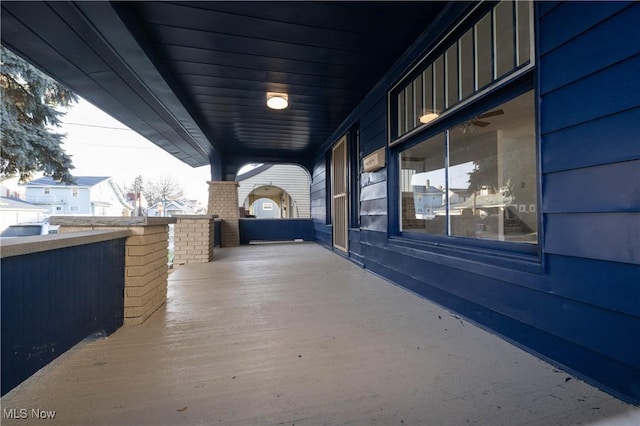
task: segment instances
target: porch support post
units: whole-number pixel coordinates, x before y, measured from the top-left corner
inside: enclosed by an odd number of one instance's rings
[[[215,233],[215,217],[212,215],[180,215],[176,217],[177,222],[174,228],[174,250],[173,268],[176,269],[183,265],[193,263],[204,263],[212,261],[214,257]]]
[[[168,279],[168,246],[169,224],[176,223],[176,219],[171,217],[117,217],[85,216],[54,216],[50,218],[51,225],[60,225],[59,232],[64,233],[92,230],[130,230],[130,235],[125,242],[124,299],[124,325],[141,324],[157,310],[166,303],[166,299]]]
[[[238,182],[234,181],[209,181],[209,191],[208,214],[212,215],[216,215],[222,220],[221,227],[221,247],[234,247],[240,245],[239,230]]]

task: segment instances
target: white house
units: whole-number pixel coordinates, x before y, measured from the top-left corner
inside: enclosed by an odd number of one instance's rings
[[[10,225],[26,222],[33,222],[42,220],[43,216],[47,209],[28,203],[17,198],[9,197],[0,197],[0,230],[3,230]]]
[[[156,203],[146,209],[146,215],[151,217],[160,216],[166,216],[195,215],[204,214],[206,210],[202,207],[197,205],[197,201],[187,200],[167,200],[164,204],[161,202]]]
[[[149,206],[149,204],[146,198],[142,192],[135,193],[133,192],[129,192],[125,194],[126,202],[134,208],[132,215],[135,216],[142,216],[146,215],[147,210]]]
[[[86,176],[74,176],[75,183],[70,185],[58,182],[49,177],[43,177],[32,181],[26,184],[25,201],[47,209],[46,215],[81,215],[104,216],[130,216],[135,207],[128,204],[116,184],[112,182],[110,177]]]
[[[310,178],[308,173],[300,166],[289,164],[280,164],[274,165],[264,164],[237,176],[238,186],[238,199],[240,207],[244,207],[247,213],[260,218],[310,218]]]

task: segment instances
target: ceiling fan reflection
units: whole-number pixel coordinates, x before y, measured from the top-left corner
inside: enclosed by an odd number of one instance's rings
[[[487,121],[483,121],[484,119],[497,116],[505,114],[501,108],[496,110],[490,111],[479,115],[472,119],[464,122],[459,126],[464,134],[473,132],[477,128],[483,128],[489,126],[491,123]]]

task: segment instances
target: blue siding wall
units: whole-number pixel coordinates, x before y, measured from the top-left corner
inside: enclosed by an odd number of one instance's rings
[[[361,175],[361,230],[350,234],[357,242],[358,258],[367,269],[457,312],[551,362],[564,367],[592,383],[628,401],[640,403],[640,130],[640,38],[637,34],[640,17],[640,4],[615,2],[541,2],[536,4],[537,76],[539,104],[542,234],[540,257],[511,255],[502,252],[408,241],[392,233],[397,214],[387,201],[388,191],[397,191],[396,171],[392,164],[382,171]],[[386,144],[386,98],[381,94],[370,96],[367,104],[354,119],[361,122],[361,149],[364,156]],[[323,153],[314,172],[314,182],[324,182]],[[405,57],[415,57],[429,45],[426,40]],[[324,223],[319,199],[313,220]],[[403,71],[392,72],[386,91]],[[323,235],[316,226],[316,236],[322,243]]]
[[[547,238],[544,252],[556,254],[629,263],[640,264],[640,131],[638,127],[640,110],[640,39],[637,26],[640,21],[640,5],[617,2],[603,3],[585,4],[577,14],[575,5],[562,4],[548,11],[540,20],[540,96],[542,105],[540,123],[542,139],[543,206]],[[569,25],[557,25],[561,22],[570,21]]]
[[[540,115],[542,173],[542,206],[545,222],[545,250],[549,264],[548,273],[556,294],[563,294],[574,316],[568,323],[574,327],[566,338],[593,352],[593,364],[580,366],[586,374],[638,401],[640,397],[640,243],[640,129],[637,125],[640,121],[640,39],[637,26],[640,21],[640,3],[595,2],[583,4],[557,4],[540,15],[539,24],[540,67],[539,72],[541,109]],[[598,357],[602,358],[603,367],[596,363]]]
[[[367,230],[386,232],[388,220],[387,193],[387,168],[375,172],[363,173],[361,183],[361,187],[360,205],[361,211],[361,228]]]
[[[92,333],[103,330],[109,335],[123,324],[124,304],[124,239],[119,239],[19,256],[3,258],[1,268],[1,319],[2,345],[1,386],[3,395],[41,368]]]
[[[362,174],[361,179],[360,207],[361,221],[361,229],[375,231],[386,232],[388,225],[387,186],[387,167],[378,171]],[[361,149],[366,155],[386,146],[387,140],[387,113],[386,96],[379,96],[372,100],[372,107],[365,112],[361,120]]]
[[[331,226],[328,225],[330,217],[327,202],[327,192],[330,179],[327,174],[326,163],[326,156],[321,156],[315,163],[312,170],[311,188],[310,192],[311,212],[311,216],[313,220],[314,236],[315,241],[326,246],[332,246],[332,241]]]

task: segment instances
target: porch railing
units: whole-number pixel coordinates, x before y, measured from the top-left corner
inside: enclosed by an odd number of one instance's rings
[[[112,333],[123,324],[124,294],[125,241],[131,232],[127,230],[115,231],[88,231],[76,233],[18,238],[2,241],[1,262],[1,394],[5,394],[38,370],[82,340],[96,332]]]
[[[269,219],[241,218],[239,222],[240,244],[248,244],[253,241],[285,241],[302,240],[309,241],[313,240],[313,223],[312,219],[300,219],[296,218],[290,219]]]

